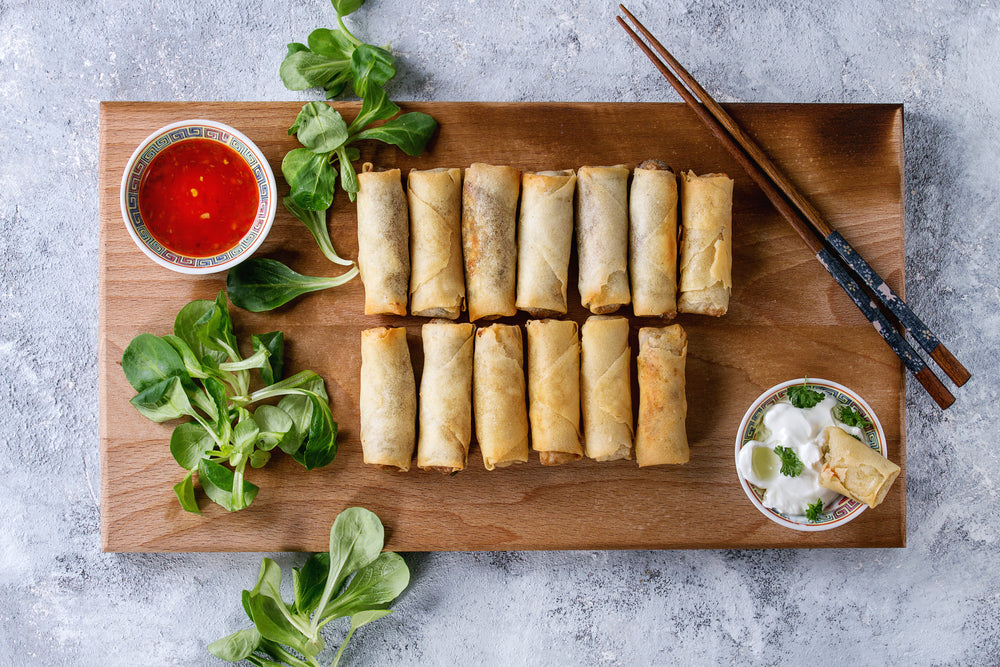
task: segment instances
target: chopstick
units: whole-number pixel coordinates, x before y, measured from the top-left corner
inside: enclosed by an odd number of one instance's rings
[[[816,210],[730,117],[656,39],[624,6],[619,5],[623,12],[670,66],[661,61],[631,27],[618,17],[619,23],[709,129],[755,181],[775,207],[799,234],[820,261],[924,388],[941,408],[946,408],[954,402],[953,396],[899,332],[887,319],[841,262],[856,273],[885,308],[889,310],[959,387],[966,382],[971,375],[893,291],[844,239],[824,221]],[[694,94],[685,87],[678,76],[684,79]]]

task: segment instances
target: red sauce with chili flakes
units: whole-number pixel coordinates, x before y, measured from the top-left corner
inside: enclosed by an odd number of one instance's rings
[[[170,145],[157,155],[149,165],[139,190],[139,210],[149,231],[165,247],[179,254],[195,257],[211,257],[233,248],[252,226],[259,204],[258,188],[250,168],[231,147],[206,139],[190,139]]]

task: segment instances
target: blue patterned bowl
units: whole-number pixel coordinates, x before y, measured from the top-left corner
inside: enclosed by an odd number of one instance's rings
[[[273,222],[277,207],[277,190],[274,175],[261,150],[246,136],[232,127],[215,121],[197,119],[177,122],[157,130],[140,143],[127,163],[122,179],[120,195],[121,210],[128,232],[139,248],[156,263],[174,271],[189,274],[207,274],[227,270],[250,257],[264,240]],[[205,257],[186,256],[165,247],[150,233],[139,210],[139,190],[147,169],[155,157],[170,145],[193,138],[206,139],[223,144],[233,149],[245,162],[256,180],[259,196],[259,202],[255,217],[248,231],[235,246],[215,256]]]
[[[828,530],[845,524],[860,515],[868,506],[843,496],[826,508],[816,521],[809,522],[805,517],[784,514],[765,506],[762,501],[764,490],[748,482],[739,471],[737,464],[737,475],[746,494],[755,507],[765,516],[779,525],[801,531],[817,531]],[[853,391],[835,382],[822,379],[809,378],[806,384],[811,388],[833,396],[838,405],[855,409],[867,418],[868,424],[863,430],[863,441],[870,447],[886,457],[887,451],[886,439],[883,429],[871,407]],[[736,436],[735,451],[737,462],[742,447],[755,440],[759,440],[763,430],[763,416],[766,410],[777,402],[787,401],[788,387],[803,384],[803,379],[799,378],[776,385],[762,393],[750,406],[743,418]]]

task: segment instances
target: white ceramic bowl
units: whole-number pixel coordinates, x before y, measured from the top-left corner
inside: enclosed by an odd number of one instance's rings
[[[171,270],[188,274],[206,274],[228,270],[252,255],[264,240],[272,225],[277,208],[278,199],[274,175],[263,153],[250,139],[236,129],[215,121],[195,119],[176,122],[159,129],[141,142],[127,163],[121,182],[120,201],[122,215],[128,232],[139,248],[156,263]],[[163,246],[148,230],[139,209],[139,191],[146,171],[153,159],[168,146],[193,138],[206,139],[226,145],[242,157],[256,180],[259,196],[259,204],[251,227],[235,246],[215,256],[207,257],[192,257],[178,253]]]
[[[825,512],[814,522],[809,522],[805,517],[783,514],[767,507],[762,503],[763,490],[748,482],[740,472],[737,463],[737,475],[744,490],[751,503],[765,516],[779,525],[801,531],[824,531],[843,525],[860,515],[868,506],[843,496],[827,508]],[[833,396],[839,405],[853,408],[865,416],[869,423],[863,430],[863,441],[870,447],[886,457],[887,453],[886,438],[882,427],[871,407],[853,391],[835,382],[823,379],[809,378],[806,384],[811,388]],[[786,399],[789,386],[803,385],[803,379],[799,378],[776,385],[764,392],[750,405],[741,422],[735,441],[735,454],[738,461],[741,448],[749,442],[755,440],[765,411],[774,404]]]

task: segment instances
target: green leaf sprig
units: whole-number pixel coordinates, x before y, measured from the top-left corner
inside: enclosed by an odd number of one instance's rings
[[[824,505],[822,499],[818,498],[815,502],[807,506],[805,513],[807,520],[811,522],[817,522],[823,513]]]
[[[796,477],[800,475],[804,468],[804,464],[798,457],[793,449],[782,446],[776,446],[773,451],[779,456],[781,463],[780,474],[790,477]]]
[[[274,561],[264,557],[255,588],[242,594],[243,608],[254,626],[210,643],[206,649],[216,657],[231,662],[246,660],[254,665],[285,665],[289,667],[320,667],[318,655],[326,648],[321,629],[334,619],[349,617],[350,623],[346,636],[333,658],[331,667],[337,666],[349,639],[357,629],[392,612],[389,606],[409,584],[409,571],[404,560],[396,553],[382,551],[384,544],[384,528],[375,514],[363,508],[354,507],[343,510],[336,518],[330,532],[329,552],[313,554],[301,568],[292,568],[294,600],[286,603],[281,594],[282,571]]]
[[[859,411],[849,406],[841,405],[836,408],[834,415],[837,420],[848,426],[863,428],[867,427],[869,423],[868,419]]]
[[[282,173],[290,187],[290,198],[299,208],[310,211],[325,211],[333,204],[339,172],[342,187],[354,202],[359,188],[356,172],[352,162],[360,156],[359,150],[349,144],[366,139],[373,139],[396,146],[411,156],[421,155],[437,126],[436,120],[421,112],[411,112],[392,118],[400,111],[399,107],[389,100],[381,85],[362,79],[362,109],[349,126],[340,113],[324,102],[309,102],[303,106],[288,133],[296,135],[303,147],[287,152],[282,163]],[[373,122],[393,118],[378,127],[369,127]]]
[[[249,507],[260,489],[245,479],[247,464],[256,469],[266,464],[275,448],[279,448],[308,469],[325,466],[333,460],[337,451],[337,424],[333,419],[323,379],[312,371],[303,371],[283,380],[284,339],[281,331],[252,336],[253,353],[244,359],[240,354],[224,291],[214,300],[195,300],[183,307],[175,318],[173,334],[160,337],[146,333],[135,336],[123,354],[122,369],[137,394],[130,401],[143,416],[157,423],[187,417],[194,419],[175,426],[170,439],[170,450],[176,462],[188,472],[173,489],[185,511],[201,514],[194,491],[194,475],[209,498],[231,512]],[[264,386],[251,392],[251,370],[257,370]],[[253,404],[280,396],[277,405],[261,405],[253,411]]]
[[[332,205],[339,171],[342,186],[353,202],[358,191],[357,175],[352,163],[361,154],[350,144],[365,139],[373,139],[397,146],[410,156],[421,155],[438,125],[428,114],[413,112],[398,115],[401,109],[389,99],[384,87],[396,74],[395,57],[388,49],[364,43],[353,35],[344,24],[343,18],[356,11],[364,4],[364,0],[332,0],[339,27],[335,29],[319,28],[309,35],[308,44],[292,43],[279,71],[284,84],[293,91],[317,87],[325,89],[327,100],[339,96],[350,82],[354,94],[362,100],[361,110],[349,125],[339,113],[324,102],[312,102],[305,104],[287,133],[296,135],[303,147],[290,151],[282,161],[282,172],[291,189],[289,197],[299,207],[307,211],[324,211]],[[369,127],[377,121],[388,121],[381,125]]]
[[[354,262],[340,258],[333,246],[327,226],[327,212],[334,200],[338,178],[351,201],[355,201],[359,183],[353,162],[361,157],[355,143],[369,138],[396,146],[412,157],[421,154],[437,128],[437,122],[430,116],[420,112],[400,113],[400,108],[388,98],[383,86],[396,75],[395,58],[388,49],[362,42],[347,29],[342,18],[360,9],[365,0],[332,0],[339,27],[335,29],[320,28],[310,33],[307,44],[291,43],[279,70],[282,81],[291,91],[319,87],[325,90],[327,99],[337,97],[351,85],[351,89],[362,101],[361,110],[349,125],[336,109],[323,102],[309,102],[303,106],[287,133],[297,135],[302,147],[288,151],[282,162],[282,173],[290,188],[290,194],[282,199],[285,208],[308,228],[325,256],[334,263],[350,267]],[[275,308],[302,294],[343,284],[358,275],[357,267],[333,279],[303,276],[274,260],[251,260],[230,271],[226,286],[235,305],[259,312]]]

